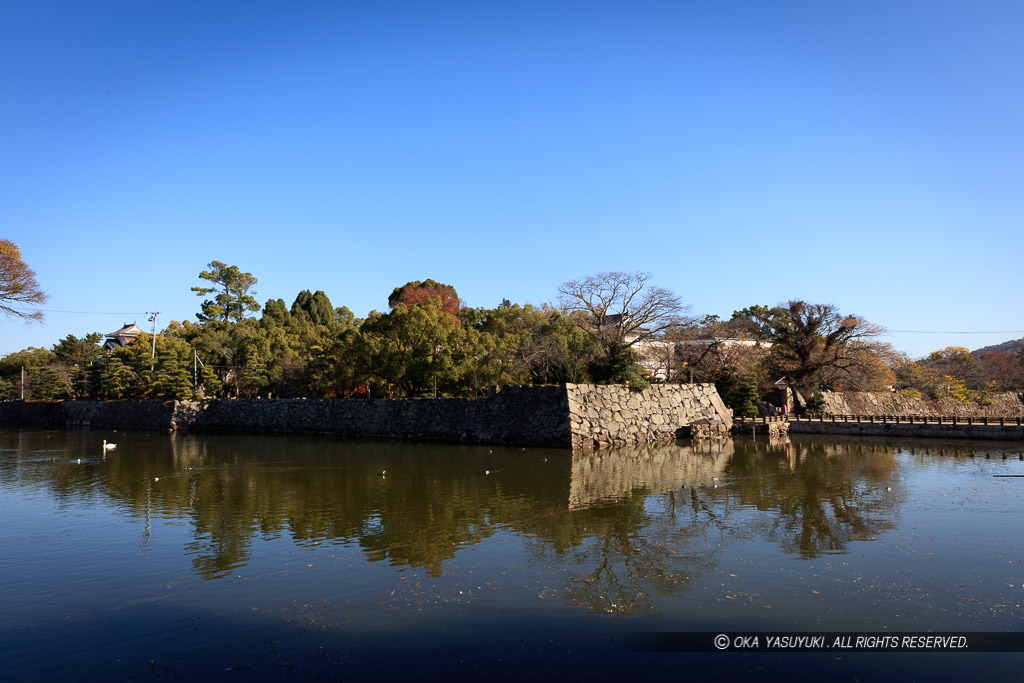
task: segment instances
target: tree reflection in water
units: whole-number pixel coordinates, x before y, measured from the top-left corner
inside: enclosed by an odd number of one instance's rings
[[[766,537],[782,546],[785,551],[806,558],[814,558],[823,553],[844,553],[850,541],[870,539],[883,531],[895,528],[898,517],[897,496],[888,491],[896,476],[895,448],[877,442],[829,443],[825,441],[803,440],[765,446],[742,442],[727,467],[730,483],[727,498],[775,515]]]
[[[574,549],[574,564],[589,568],[576,574],[569,600],[596,612],[636,614],[658,612],[659,597],[682,591],[697,576],[714,568],[723,545],[743,542],[759,535],[804,558],[845,551],[850,540],[865,540],[896,526],[898,497],[887,491],[895,475],[895,449],[884,444],[848,443],[731,440],[652,448],[630,448],[579,456],[574,461],[571,507],[584,508],[588,502],[610,505],[605,513],[589,509],[587,535],[595,539]]]
[[[140,519],[186,520],[192,525],[192,537],[184,550],[203,579],[222,578],[251,562],[254,542],[286,537],[299,546],[323,543],[358,546],[368,561],[423,568],[431,576],[439,576],[459,552],[501,532],[512,534],[541,561],[561,566],[570,576],[570,601],[599,613],[647,613],[657,610],[658,597],[683,591],[691,581],[714,567],[721,548],[759,536],[802,558],[845,551],[851,541],[867,539],[896,526],[899,495],[885,491],[896,478],[895,445],[874,441],[800,439],[792,442],[742,439],[611,450],[577,455],[556,451],[350,442],[296,437],[161,436],[123,435],[117,454],[90,464],[72,467],[67,458],[90,451],[98,437],[91,432],[2,433],[3,446],[19,457],[2,459],[2,476],[45,488],[70,504],[105,498]],[[60,452],[62,462],[50,462],[49,452]]]

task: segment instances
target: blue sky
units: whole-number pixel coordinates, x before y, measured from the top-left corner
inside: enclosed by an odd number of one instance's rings
[[[359,316],[384,307],[393,287],[427,277],[453,284],[469,306],[496,306],[503,298],[534,305],[555,299],[560,282],[605,270],[646,271],[703,315],[795,299],[831,304],[894,330],[887,339],[913,357],[950,345],[978,347],[1024,336],[1024,310],[1019,299],[1024,217],[1024,2],[861,1],[587,2],[67,2],[23,0],[0,4],[0,237],[14,241],[50,296],[42,326],[0,319],[0,355],[96,331],[105,333],[159,310],[161,323],[194,318],[201,302],[190,289],[212,259],[234,264],[258,277],[257,298],[293,300],[301,289],[321,290]]]

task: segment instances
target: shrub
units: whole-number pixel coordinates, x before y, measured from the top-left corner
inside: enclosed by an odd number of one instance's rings
[[[919,401],[923,395],[921,391],[912,387],[908,387],[906,388],[900,389],[896,392],[900,397],[908,400]]]
[[[635,351],[628,347],[614,349],[610,357],[602,357],[592,363],[590,369],[590,374],[596,379],[598,384],[623,384],[634,390],[644,390],[650,386],[649,376],[639,363],[640,357]]]
[[[812,388],[811,394],[805,405],[806,412],[813,413],[823,413],[826,407],[824,396],[818,384],[815,382]]]

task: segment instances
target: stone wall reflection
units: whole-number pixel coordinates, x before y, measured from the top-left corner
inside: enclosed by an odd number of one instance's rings
[[[575,455],[567,451],[347,442],[309,437],[159,435],[125,435],[116,452],[104,457],[92,432],[0,433],[0,483],[42,488],[67,507],[104,501],[140,520],[140,543],[147,543],[166,521],[187,521],[193,532],[185,551],[198,575],[209,580],[225,576],[251,561],[256,544],[284,539],[297,546],[325,541],[357,544],[369,560],[422,568],[435,576],[462,550],[500,532],[514,534],[538,556],[573,568],[573,601],[599,611],[645,611],[657,604],[657,595],[680,590],[714,562],[723,543],[741,543],[760,536],[787,552],[805,557],[847,552],[852,542],[868,540],[897,526],[900,507],[897,460],[901,442],[828,438],[775,441],[740,439],[615,449]],[[919,457],[968,457],[969,447],[933,445]]]
[[[697,442],[682,442],[670,445],[623,447],[599,451],[575,453],[573,457],[568,508],[573,511],[630,497],[635,490],[640,494],[671,491],[687,486],[711,485],[725,473],[726,466],[734,452],[734,442],[730,438]]]

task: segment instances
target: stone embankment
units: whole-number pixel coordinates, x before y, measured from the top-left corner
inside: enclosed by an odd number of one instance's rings
[[[936,400],[925,397],[916,397],[905,392],[824,392],[825,408],[822,416],[799,417],[790,422],[790,433],[910,437],[982,439],[993,440],[1024,440],[1024,428],[1015,422],[1019,418],[1024,418],[1024,393],[1012,392],[988,393],[973,401],[961,402],[951,398]],[[998,424],[1001,418],[1007,424]]]
[[[727,436],[732,425],[732,411],[726,408],[713,384],[653,385],[644,391],[636,391],[620,385],[570,385],[566,385],[573,448],[596,448],[617,445],[671,441],[679,438]]]
[[[994,421],[987,424],[945,421],[915,422],[875,421],[877,422],[859,421],[835,422],[828,420],[795,420],[790,423],[790,432],[794,434],[841,434],[853,436],[883,436],[937,438],[959,438],[982,439],[1002,441],[1024,441],[1024,427],[1017,424],[1001,425]]]
[[[926,397],[916,398],[901,392],[823,392],[826,408],[822,412],[833,415],[900,416],[996,417],[1024,417],[1024,393],[1012,392],[989,393],[982,397],[981,403],[974,401],[964,403],[951,398],[935,400]]]
[[[496,388],[488,397],[473,399],[404,399],[345,400],[341,399],[295,400],[116,401],[0,402],[0,424],[17,427],[120,429],[163,431],[330,434],[347,437],[399,439],[412,441],[584,448],[657,442],[683,437],[727,434],[731,423],[731,413],[724,405],[712,385],[657,385],[640,392],[623,387],[567,384],[547,386],[517,386]]]
[[[786,416],[763,416],[760,417],[734,418],[732,433],[738,435],[763,435],[774,439],[788,437],[790,422]]]
[[[189,427],[189,431],[227,432],[325,433],[346,437],[367,437],[429,442],[506,444],[530,446],[560,446],[570,443],[566,393],[563,386],[505,386],[482,399],[400,399],[346,400],[342,399],[211,401]]]
[[[0,402],[0,425],[23,427],[62,429],[66,428],[123,429],[154,431],[172,430],[176,428],[175,416],[176,406],[182,403],[201,403],[196,402],[153,401],[60,401],[56,402],[36,401],[29,402],[17,401]]]

